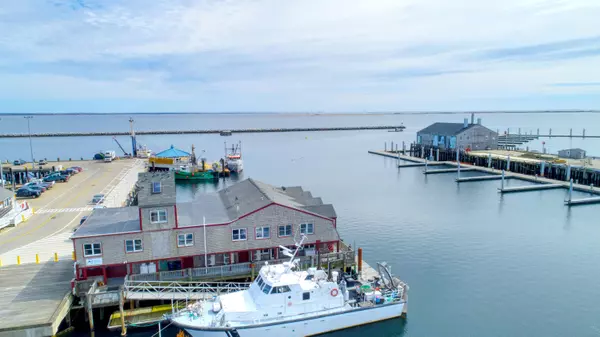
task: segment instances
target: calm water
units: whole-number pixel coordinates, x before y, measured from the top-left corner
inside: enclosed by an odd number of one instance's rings
[[[328,117],[219,117],[204,116],[184,117],[137,117],[139,128],[216,127],[261,126],[392,124],[403,123],[410,127],[404,134],[377,131],[359,132],[252,134],[231,137],[207,136],[174,136],[144,137],[142,142],[159,151],[172,143],[183,148],[193,143],[212,159],[222,154],[223,140],[243,142],[245,166],[244,175],[276,185],[300,185],[335,205],[339,218],[339,231],[346,242],[362,247],[369,264],[384,260],[392,265],[393,271],[410,284],[409,313],[406,323],[396,320],[334,334],[329,336],[503,336],[598,336],[600,332],[600,267],[600,223],[597,216],[600,206],[587,206],[569,209],[562,205],[565,194],[563,190],[498,195],[498,181],[456,184],[453,174],[423,176],[419,168],[396,169],[394,160],[367,154],[367,150],[381,148],[385,141],[412,141],[416,130],[436,120],[451,120],[462,116],[424,116]],[[547,125],[554,128],[562,125],[566,133],[570,125],[600,134],[600,115],[565,116],[489,115],[484,117],[492,127]],[[35,117],[35,123],[44,119],[44,127],[37,125],[35,131],[97,130],[126,129],[128,116],[112,117]],[[113,148],[110,137],[100,138],[35,140],[34,151],[47,156],[87,156],[100,149]],[[27,140],[4,140],[1,145],[1,156],[10,158],[28,151]],[[180,195],[185,198],[221,187],[213,184],[179,185]],[[2,118],[0,132],[5,132],[8,124],[22,124],[21,117]],[[600,153],[597,141],[586,139],[582,146],[592,153]],[[547,140],[551,147],[566,146],[558,143],[570,140]],[[132,334],[148,337],[155,331]],[[521,181],[508,181],[513,185],[528,184]],[[166,335],[172,336],[176,331],[170,331]]]

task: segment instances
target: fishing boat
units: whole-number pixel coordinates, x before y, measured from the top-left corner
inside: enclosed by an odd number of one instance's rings
[[[297,264],[295,258],[306,237],[304,236],[293,251],[280,245],[283,254],[290,257],[289,261],[280,264],[266,265],[261,268],[258,276],[250,285],[248,289],[217,296],[210,300],[199,301],[172,315],[171,323],[187,331],[193,337],[231,336],[246,337],[299,337],[316,335],[403,316],[403,311],[407,303],[408,286],[392,275],[386,264],[378,264],[378,276],[366,282],[358,281],[356,277],[334,271],[328,275],[326,271],[310,268],[306,271],[295,271]]]
[[[406,127],[402,124],[398,127],[396,127],[392,129],[388,130],[388,132],[402,132]]]
[[[200,181],[215,180],[219,178],[219,170],[215,163],[213,166],[207,165],[205,158],[200,159],[202,160],[198,164],[195,152],[195,148],[192,144],[192,152],[188,164],[180,166],[179,168],[175,170],[174,175],[176,180],[195,181]]]
[[[150,158],[152,155],[152,150],[148,149],[146,145],[140,145],[137,150],[137,157],[140,158]]]
[[[235,173],[241,173],[243,170],[243,165],[241,147],[241,142],[238,142],[238,144],[232,144],[230,151],[227,147],[226,141],[225,143],[225,155],[226,165],[230,172]]]

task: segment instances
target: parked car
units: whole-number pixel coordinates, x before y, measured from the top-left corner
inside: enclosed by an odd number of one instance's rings
[[[80,225],[82,224],[87,220],[88,216],[83,216],[80,220],[79,226]]]
[[[45,160],[39,160],[38,164],[41,165],[46,165],[47,163],[47,161]]]
[[[99,205],[99,204],[97,205],[92,208],[97,209],[107,208],[107,207],[103,205]]]
[[[17,165],[22,165],[26,163],[23,159],[18,159],[14,161],[13,164],[19,166]]]
[[[73,169],[77,171],[78,172],[82,172],[83,170],[83,168],[78,166],[72,166],[74,167],[70,167],[70,169]]]
[[[51,182],[42,182],[44,181],[40,182],[39,181],[38,185],[46,188],[46,190],[47,190],[53,187],[54,183],[53,181]]]
[[[60,171],[59,170],[60,174],[70,176],[75,174],[79,172],[78,171],[70,168],[67,169]]]
[[[97,194],[93,196],[91,203],[94,204],[100,204],[104,202],[105,196],[104,194]]]
[[[46,191],[47,189],[48,188],[39,183],[33,182],[31,182],[24,185],[23,186],[34,190],[38,190],[42,193]]]
[[[21,188],[17,190],[16,196],[19,197],[32,197],[36,198],[40,196],[40,192],[38,191],[36,191],[27,187],[21,187]]]
[[[63,175],[57,172],[44,177],[43,181],[45,182],[56,181],[62,182],[66,182],[68,181],[70,177],[67,175]]]

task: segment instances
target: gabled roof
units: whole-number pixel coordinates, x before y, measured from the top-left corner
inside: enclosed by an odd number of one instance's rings
[[[14,192],[1,187],[0,188],[0,200],[4,200],[5,199],[14,197],[15,193]]]
[[[467,129],[476,124],[470,124],[465,128],[463,123],[450,123],[438,122],[431,125],[417,132],[420,133],[431,134],[442,135],[455,135],[462,131]]]
[[[163,158],[174,158],[185,157],[189,157],[191,154],[185,151],[175,148],[172,144],[169,149],[162,151],[156,154],[156,157]]]

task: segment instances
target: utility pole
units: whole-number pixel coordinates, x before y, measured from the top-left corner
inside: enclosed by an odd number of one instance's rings
[[[32,142],[30,126],[30,120],[34,117],[32,116],[26,116],[23,118],[27,119],[28,129],[29,139],[31,156],[32,164],[32,171],[33,169],[35,164],[34,159],[32,146]]]

